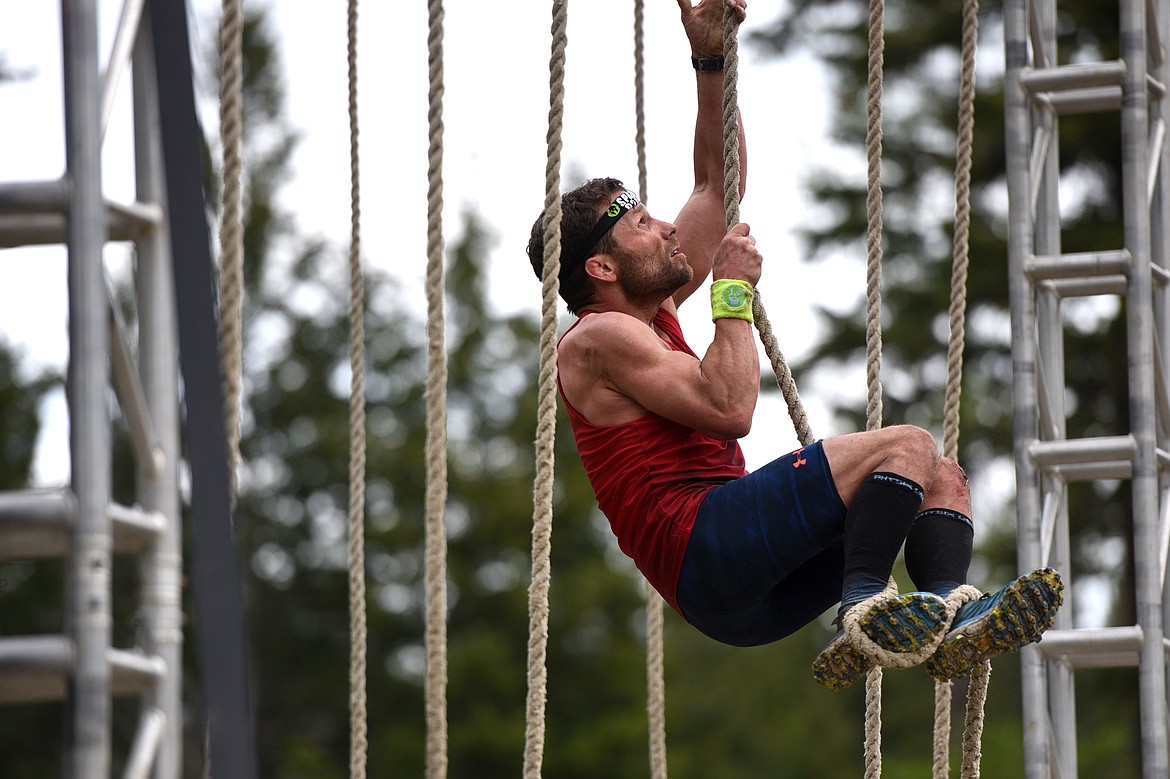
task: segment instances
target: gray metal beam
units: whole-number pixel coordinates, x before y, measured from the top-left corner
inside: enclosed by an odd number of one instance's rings
[[[111,761],[110,670],[106,655],[111,639],[111,544],[107,510],[110,486],[110,428],[105,406],[109,355],[102,254],[106,233],[101,172],[97,21],[95,2],[83,0],[61,0],[65,86],[66,158],[69,198],[67,226],[70,354],[69,371],[70,459],[72,487],[79,506],[66,565],[67,587],[66,630],[76,652],[69,682],[68,714],[70,739],[65,764],[66,779],[95,779],[109,776]]]
[[[77,660],[77,648],[68,637],[61,635],[42,635],[0,638],[0,704],[63,700],[71,688],[70,679]],[[102,663],[110,680],[109,695],[121,697],[142,694],[159,683],[167,674],[167,666],[161,658],[136,651],[107,648],[102,657]]]
[[[1165,87],[1168,76],[1163,40],[1167,18],[1167,0],[1120,0],[1121,47],[1118,61],[1061,65],[1054,61],[1056,0],[1012,0],[1005,6],[1005,116],[1009,202],[1009,266],[1012,308],[1018,548],[1022,568],[1048,563],[1070,574],[1066,483],[1083,480],[1129,480],[1133,506],[1136,625],[1091,629],[1074,627],[1071,620],[1073,587],[1066,588],[1066,607],[1041,643],[1022,652],[1026,772],[1029,779],[1073,779],[1077,776],[1074,671],[1086,667],[1137,666],[1142,726],[1142,769],[1145,779],[1167,776],[1166,643],[1163,626],[1168,588],[1165,571],[1170,549],[1170,509],[1164,503],[1170,491],[1170,395],[1162,346],[1170,335],[1170,306],[1166,302],[1170,239]],[[1063,320],[1059,308],[1065,298],[1103,294],[1123,296],[1127,342],[1124,360],[1129,396],[1128,432],[1122,435],[1069,440],[1065,429]],[[1060,252],[1061,218],[1057,153],[1060,117],[1069,113],[1116,112],[1121,132],[1124,246],[1114,251],[1067,255]]]
[[[46,558],[62,558],[68,555],[77,515],[77,503],[69,490],[21,491],[0,493],[0,560],[12,560]],[[163,534],[167,521],[160,512],[112,504],[107,509],[107,517],[110,523],[112,550],[117,553],[140,553],[154,546]]]
[[[146,404],[152,416],[159,460],[153,472],[143,467],[138,475],[139,497],[143,507],[163,517],[162,534],[141,561],[141,611],[143,619],[142,641],[145,649],[159,656],[171,672],[148,693],[147,704],[165,715],[156,755],[154,776],[158,779],[178,779],[183,773],[183,688],[182,533],[179,485],[180,440],[178,335],[169,224],[161,219],[159,226],[137,242],[137,293],[139,324],[139,371]],[[140,26],[133,52],[133,82],[136,171],[136,196],[139,201],[157,204],[162,215],[168,213],[154,57],[148,9]]]

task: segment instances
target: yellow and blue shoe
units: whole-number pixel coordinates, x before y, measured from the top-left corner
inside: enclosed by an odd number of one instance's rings
[[[1063,584],[1058,572],[1050,568],[1040,568],[1020,577],[999,590],[963,604],[958,609],[950,628],[938,648],[926,663],[927,673],[938,680],[947,680],[962,675],[981,662],[1041,640],[1042,633],[1052,626],[1063,597]]]
[[[862,633],[878,650],[868,652],[847,637],[843,628],[813,662],[813,673],[815,681],[831,690],[845,689],[865,675],[876,663],[875,656],[881,654],[908,657],[925,649],[938,640],[947,626],[946,602],[938,595],[921,591],[873,598],[855,605],[838,617],[839,624],[845,625],[855,618]],[[898,663],[905,668],[920,661]]]
[[[945,599],[935,594],[927,592],[910,592],[884,598],[874,603],[860,622],[861,631],[878,647],[885,651],[900,654],[909,654],[919,652],[937,639],[947,628],[947,611]]]
[[[875,664],[871,658],[867,657],[850,641],[846,639],[842,629],[817,656],[812,665],[814,679],[819,684],[831,690],[836,691],[847,688],[865,675]]]

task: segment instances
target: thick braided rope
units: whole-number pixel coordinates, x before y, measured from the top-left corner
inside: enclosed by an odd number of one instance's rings
[[[557,351],[556,346],[560,261],[560,228],[562,212],[560,189],[561,140],[563,121],[565,51],[567,44],[567,0],[553,0],[552,49],[550,57],[550,110],[547,137],[546,184],[540,358],[532,551],[532,571],[529,599],[528,688],[523,776],[527,779],[538,779],[541,773],[545,732],[547,685],[547,653],[551,567],[552,498],[555,462]]]
[[[780,349],[771,325],[765,313],[758,289],[753,302],[753,315],[759,335],[772,366],[779,387],[785,400],[795,432],[801,445],[806,446],[812,443],[815,438],[799,395],[795,380],[785,358]]]
[[[949,737],[951,729],[951,717],[950,712],[953,683],[949,680],[936,680],[935,691],[934,745],[932,767],[932,779],[945,779],[949,774]],[[946,609],[945,618],[946,625],[952,622],[959,607],[967,601],[978,599],[981,595],[978,589],[970,585],[962,585],[948,594],[945,600]],[[940,641],[945,636],[939,636]]]
[[[918,652],[898,653],[883,648],[872,641],[861,628],[861,620],[875,603],[898,594],[896,583],[891,578],[885,589],[879,593],[857,604],[842,616],[842,625],[846,639],[863,654],[874,661],[882,668],[907,668],[919,665],[933,650],[934,646]]]
[[[634,0],[634,60],[635,82],[635,140],[639,178],[639,192],[643,203],[648,202],[648,181],[646,155],[645,109],[644,46],[644,0]]]
[[[648,748],[651,779],[667,779],[665,712],[664,647],[664,601],[648,581],[646,587],[647,656],[646,660],[647,684]],[[639,190],[643,203],[648,202],[648,178],[646,158],[645,126],[644,31],[644,0],[634,0],[634,62],[635,84],[635,141],[639,178]]]
[[[667,779],[667,761],[665,719],[664,636],[664,613],[663,600],[647,581],[646,585],[647,605],[647,674],[648,696],[649,756],[651,779]]]
[[[348,105],[350,128],[351,235],[349,254],[350,298],[349,342],[351,375],[349,418],[350,427],[349,512],[348,523],[350,647],[350,779],[365,779],[367,767],[367,692],[366,685],[367,625],[364,546],[366,443],[365,431],[366,421],[364,386],[365,362],[364,335],[364,281],[361,262],[360,195],[357,81],[357,0],[349,0],[347,14]]]
[[[442,163],[443,159],[443,54],[442,45],[444,12],[441,0],[430,0],[428,42],[429,110],[427,261],[426,288],[428,306],[427,349],[428,354],[425,524],[426,662],[425,694],[426,742],[426,776],[430,779],[441,779],[447,772],[447,620],[445,510],[447,499],[447,362],[444,329],[444,303],[445,285],[442,219],[443,195]]]
[[[969,261],[971,172],[973,151],[975,81],[975,60],[978,30],[978,0],[964,0],[961,51],[962,62],[957,131],[955,226],[953,240],[953,260],[949,314],[950,328],[947,361],[947,381],[944,409],[944,454],[953,458],[957,456],[959,431],[961,384],[965,338],[965,323],[967,284]]]
[[[738,47],[737,34],[739,21],[734,10],[729,8],[725,10],[723,40],[725,64],[724,71],[723,111],[724,148],[724,199],[726,216],[728,230],[739,222],[739,191],[740,181],[738,124]],[[790,369],[778,345],[758,291],[753,301],[753,317],[760,337],[787,405],[798,439],[802,445],[809,445],[814,439]]]
[[[898,595],[898,588],[892,577],[883,591],[855,605],[842,618],[842,625],[846,639],[862,653],[883,668],[905,669],[917,666],[930,657],[942,642],[944,636],[939,634],[913,652],[894,652],[883,648],[871,640],[861,627],[861,621],[873,605],[880,601]],[[967,599],[980,597],[977,589],[964,585],[954,592],[963,594],[957,602],[947,601],[947,622],[951,620],[960,603]]]
[[[955,266],[952,284],[951,348],[957,354],[953,360],[948,352],[948,386],[955,388],[947,394],[955,396],[954,426],[957,438],[963,343],[970,217],[970,173],[973,142],[975,81],[974,76],[978,29],[978,0],[963,0],[963,76],[959,123],[958,164],[961,168],[956,191]],[[979,779],[981,760],[981,742],[985,721],[985,705],[990,681],[991,663],[985,660],[972,670],[968,691],[961,771],[961,779]]]
[[[727,7],[724,16],[723,49],[725,58],[723,96],[724,178],[724,200],[727,229],[733,228],[740,220],[739,190],[741,177],[739,151],[738,71],[738,43],[737,36],[739,21],[734,10]]]
[[[964,0],[962,25],[961,78],[957,119],[955,213],[951,291],[949,310],[950,330],[947,358],[947,382],[945,395],[943,454],[957,460],[958,450],[963,360],[970,229],[970,189],[974,126],[975,62],[978,34],[978,0]],[[952,683],[937,680],[935,695],[935,721],[933,779],[945,779],[949,774],[949,745],[951,726]],[[982,702],[973,710],[972,690],[969,686],[966,729],[964,736],[963,777],[968,775],[968,744],[974,741],[973,770],[978,775],[983,716]],[[989,663],[982,684],[984,699],[990,668]]]
[[[990,661],[983,661],[972,670],[968,691],[966,714],[966,725],[964,733],[961,772],[961,779],[979,779],[981,760],[981,740],[984,723],[985,705],[988,691],[991,668]]]
[[[864,779],[877,779],[881,774],[882,761],[881,742],[881,710],[882,702],[881,689],[883,674],[881,666],[875,666],[867,672],[865,688],[866,707],[864,721],[865,740],[864,749]]]
[[[882,216],[882,105],[884,57],[884,0],[870,0],[868,63],[866,152],[868,172],[866,204],[867,214],[867,241],[866,330],[868,399],[867,404],[867,430],[877,430],[882,426],[882,401],[881,368],[882,350],[881,293],[883,221]]]
[[[953,682],[949,680],[936,680],[934,690],[935,707],[934,712],[934,742],[932,756],[932,779],[946,779],[949,775],[949,735],[951,731],[951,708],[953,696]]]
[[[945,779],[949,774],[949,739],[951,727],[951,719],[950,710],[952,698],[952,681],[936,680],[935,693],[934,745],[932,767],[932,779]],[[962,585],[948,594],[945,600],[945,621],[947,625],[953,621],[958,608],[965,602],[978,599],[982,593],[972,585]],[[969,697],[968,702],[968,712],[971,704]],[[983,712],[981,703],[978,711]]]
[[[242,353],[243,242],[242,217],[242,69],[243,23],[242,0],[223,0],[220,32],[221,64],[220,97],[220,135],[223,148],[222,209],[219,233],[220,249],[220,289],[219,324],[220,362],[224,393],[228,464],[231,501],[234,506],[237,496],[239,463]]]
[[[857,604],[843,616],[842,623],[846,639],[877,664],[867,673],[865,727],[866,731],[865,754],[866,776],[880,777],[881,765],[881,692],[882,668],[909,668],[920,664],[932,655],[944,639],[946,634],[940,634],[912,653],[896,653],[883,649],[866,636],[860,625],[862,617],[879,601],[897,594],[896,584],[892,578],[884,591]],[[961,603],[980,597],[979,589],[964,584],[946,598],[945,622],[949,625]],[[941,705],[940,697],[945,689],[947,707],[949,707],[949,682],[936,684],[936,740],[939,732],[949,732],[949,710]],[[935,774],[939,771],[940,750],[935,745]],[[941,752],[942,776],[946,775],[946,754]],[[947,716],[942,724],[939,720],[940,710]]]
[[[881,189],[882,127],[882,101],[884,60],[884,0],[870,0],[868,52],[867,115],[866,147],[868,172],[867,185],[867,292],[866,315],[867,430],[876,430],[882,427],[881,336],[882,194]],[[879,663],[867,673],[866,688],[865,745],[865,779],[875,779],[881,775],[881,691],[882,667]]]

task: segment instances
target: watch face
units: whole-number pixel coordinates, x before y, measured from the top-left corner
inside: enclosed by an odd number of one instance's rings
[[[744,305],[746,301],[746,295],[745,290],[740,286],[736,285],[725,288],[723,292],[723,300],[726,305],[733,309],[738,309]]]

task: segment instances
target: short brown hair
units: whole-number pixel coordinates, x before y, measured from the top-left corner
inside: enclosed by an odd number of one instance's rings
[[[595,289],[592,280],[585,271],[585,252],[589,251],[591,255],[609,252],[613,249],[612,233],[605,234],[592,249],[584,244],[596,223],[601,209],[612,201],[615,194],[625,188],[622,182],[613,178],[594,178],[562,195],[560,294],[570,312],[576,314],[595,299]],[[527,249],[530,262],[538,279],[543,279],[544,255],[544,225],[547,211],[543,211],[533,225]]]

